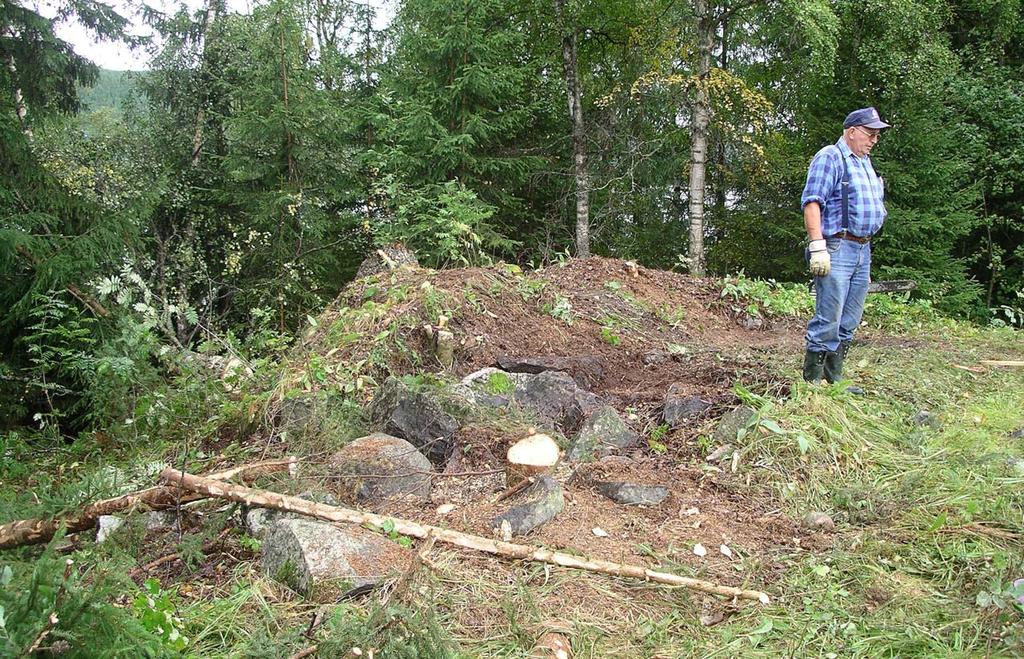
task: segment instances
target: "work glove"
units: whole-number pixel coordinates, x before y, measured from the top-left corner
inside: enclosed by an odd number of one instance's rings
[[[831,259],[826,246],[826,242],[823,238],[822,240],[811,240],[809,246],[809,270],[812,275],[817,276],[827,276],[831,269]]]

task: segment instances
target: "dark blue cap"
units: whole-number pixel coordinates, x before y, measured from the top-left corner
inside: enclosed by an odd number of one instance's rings
[[[869,128],[882,129],[891,127],[890,125],[882,121],[877,110],[873,106],[852,111],[846,118],[844,122],[844,128],[850,128],[856,126],[863,126]]]

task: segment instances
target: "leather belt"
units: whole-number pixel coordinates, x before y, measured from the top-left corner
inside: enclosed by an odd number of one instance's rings
[[[871,240],[872,236],[863,237],[852,234],[848,232],[841,232],[828,237],[833,238],[840,238],[852,241],[861,244],[868,244]]]

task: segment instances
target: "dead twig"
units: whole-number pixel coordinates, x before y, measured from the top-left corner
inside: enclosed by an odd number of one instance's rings
[[[143,505],[153,510],[174,508],[183,503],[206,498],[202,495],[182,496],[182,490],[176,487],[158,486],[132,492],[115,498],[97,501],[87,505],[76,513],[63,517],[16,520],[0,525],[0,550],[21,546],[48,542],[63,525],[68,533],[75,533],[91,528],[99,517]],[[292,457],[285,459],[254,463],[211,474],[207,478],[224,480],[238,476],[253,478],[258,475],[294,469],[298,458]]]

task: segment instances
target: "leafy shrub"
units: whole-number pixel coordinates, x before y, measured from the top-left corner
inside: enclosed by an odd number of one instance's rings
[[[403,186],[394,186],[391,191],[397,202],[397,214],[393,221],[383,227],[375,237],[380,245],[400,242],[409,246],[422,261],[436,267],[473,265],[487,263],[493,254],[510,254],[519,244],[498,231],[489,221],[495,211],[493,207],[477,198],[476,194],[457,181],[449,181],[440,185],[430,185],[412,190]]]

